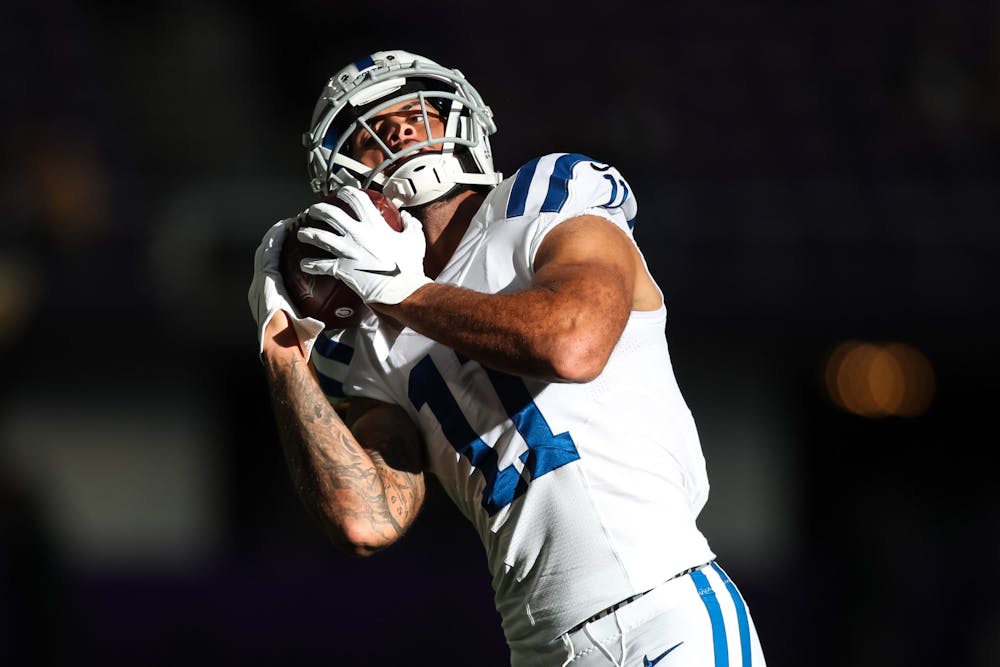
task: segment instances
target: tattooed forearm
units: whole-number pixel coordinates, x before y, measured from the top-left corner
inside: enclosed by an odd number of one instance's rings
[[[267,364],[267,369],[278,430],[291,476],[298,494],[309,511],[318,519],[336,543],[356,553],[370,553],[397,540],[415,518],[423,499],[424,486],[416,432],[403,413],[403,421],[392,406],[373,409],[353,424],[354,432],[347,427],[319,389],[306,363],[301,359],[294,359],[284,364]],[[361,446],[354,433],[363,433]]]
[[[336,454],[325,447],[317,447],[313,462],[315,476],[321,486],[326,484],[327,495],[343,498],[337,509],[348,520],[365,522],[389,538],[400,535],[404,529],[395,515],[392,506],[400,495],[388,473],[379,474],[386,464],[376,452],[365,450],[360,452],[345,433],[339,433],[340,449]]]

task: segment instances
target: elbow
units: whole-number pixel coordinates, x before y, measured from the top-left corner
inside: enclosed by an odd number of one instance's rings
[[[579,308],[566,315],[559,327],[549,328],[549,333],[538,341],[542,346],[543,357],[549,368],[553,381],[569,383],[587,383],[597,378],[604,370],[627,322],[628,310],[618,314],[615,308],[608,306],[601,308]]]
[[[335,512],[329,512],[315,506],[310,513],[317,522],[323,533],[338,550],[348,555],[359,557],[365,557],[370,556],[384,549],[398,539],[399,535],[390,535],[378,531],[370,522],[351,520],[344,517]]]
[[[549,358],[549,363],[554,380],[566,383],[585,383],[596,379],[603,371],[610,355],[610,350],[605,351],[596,345],[589,344],[585,341],[565,341],[557,344]]]
[[[340,547],[342,551],[351,556],[362,558],[371,556],[383,550],[389,543],[382,544],[366,540],[349,540]]]
[[[335,526],[327,525],[325,531],[328,537],[338,550],[348,555],[361,558],[371,556],[389,546],[393,542],[372,530],[368,530],[361,526]]]

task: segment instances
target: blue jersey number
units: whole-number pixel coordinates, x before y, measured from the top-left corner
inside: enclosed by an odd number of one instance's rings
[[[527,479],[512,464],[499,470],[497,452],[485,443],[467,419],[430,356],[425,356],[410,372],[408,391],[411,402],[418,411],[426,404],[440,424],[443,433],[455,451],[469,460],[472,466],[481,472],[486,481],[481,504],[491,516],[525,492],[529,482],[579,458],[575,443],[568,432],[554,434],[524,384],[519,378],[495,371],[484,369],[506,413],[528,447],[527,451],[520,456]]]

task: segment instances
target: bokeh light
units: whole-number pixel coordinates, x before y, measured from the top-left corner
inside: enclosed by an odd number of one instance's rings
[[[851,340],[837,345],[827,359],[825,366],[825,387],[829,398],[838,407],[854,414],[874,418],[893,416],[902,417],[915,417],[925,413],[933,401],[935,384],[933,368],[925,355],[913,346],[897,342],[882,343]]]

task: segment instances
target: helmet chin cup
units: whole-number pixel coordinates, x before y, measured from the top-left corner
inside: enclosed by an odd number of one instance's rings
[[[413,207],[431,202],[451,192],[457,184],[477,184],[494,185],[502,181],[502,174],[494,169],[488,137],[496,131],[491,112],[477,92],[458,70],[445,68],[424,57],[398,50],[373,53],[340,70],[327,83],[316,104],[310,129],[302,137],[307,152],[311,187],[316,194],[326,195],[345,185],[378,186],[398,207]],[[393,104],[417,97],[425,104],[433,103],[447,118],[445,137],[435,137],[424,146],[440,146],[440,151],[413,156],[412,152],[389,153],[386,161],[372,169],[349,156],[350,138],[367,119]]]
[[[462,167],[456,156],[434,153],[416,156],[406,161],[391,176],[387,176],[382,186],[382,193],[398,207],[410,207],[419,206],[433,201],[448,193],[461,180],[463,173]]]

